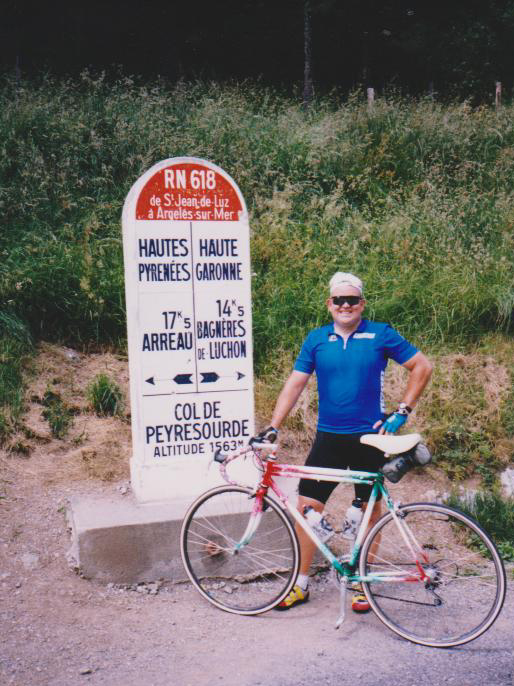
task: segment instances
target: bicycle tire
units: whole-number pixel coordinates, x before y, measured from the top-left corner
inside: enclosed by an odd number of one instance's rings
[[[192,504],[185,516],[181,531],[181,553],[184,566],[191,581],[204,598],[217,607],[228,612],[244,615],[252,615],[265,612],[280,603],[293,587],[299,568],[299,548],[297,536],[291,523],[278,504],[268,497],[264,497],[265,506],[257,529],[249,542],[238,550],[236,545],[241,539],[247,527],[255,502],[252,489],[236,486],[221,486],[206,492]]]
[[[477,638],[489,629],[498,616],[504,601],[506,589],[506,576],[503,562],[493,541],[476,521],[456,509],[443,505],[428,503],[415,503],[398,507],[398,514],[421,546],[427,559],[422,565],[431,580],[421,581],[370,581],[361,583],[370,605],[381,621],[395,633],[412,642],[426,646],[446,648],[461,645]],[[359,564],[360,576],[384,573],[420,576],[412,555],[390,513],[386,513],[370,530],[363,544]]]

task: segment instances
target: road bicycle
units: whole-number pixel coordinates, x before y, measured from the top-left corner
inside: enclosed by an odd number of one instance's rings
[[[344,621],[348,586],[359,581],[372,609],[384,624],[403,638],[421,645],[445,648],[461,645],[477,638],[489,629],[500,613],[506,593],[506,575],[502,560],[493,541],[477,522],[458,510],[443,504],[419,502],[405,505],[393,502],[385,485],[383,473],[301,466],[277,463],[277,444],[255,443],[236,453],[224,456],[219,450],[214,457],[227,484],[204,493],[190,507],[185,516],[181,531],[181,554],[188,577],[204,598],[220,609],[242,615],[253,615],[271,610],[286,597],[294,585],[299,569],[299,545],[293,522],[305,531],[331,566],[340,592],[340,613],[336,628]],[[323,543],[274,480],[279,477],[291,477],[343,483],[361,483],[372,485],[371,496],[350,552],[342,556]],[[362,442],[377,447],[390,457],[409,454],[421,440],[419,433],[397,436],[371,434],[361,437]],[[252,488],[233,481],[227,470],[230,463],[251,456],[257,469],[257,482]],[[371,513],[380,491],[387,509],[384,515],[369,529]]]

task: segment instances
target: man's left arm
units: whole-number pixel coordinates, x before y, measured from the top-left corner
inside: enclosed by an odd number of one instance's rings
[[[422,353],[418,351],[408,360],[402,364],[409,372],[408,382],[398,411],[386,419],[379,432],[381,434],[394,434],[406,421],[408,416],[416,404],[431,376],[432,372],[432,365],[426,356]],[[383,422],[377,422],[373,428],[378,428]]]
[[[417,402],[428,382],[431,376],[433,367],[431,363],[425,355],[421,352],[417,352],[415,355],[405,362],[402,366],[406,368],[409,372],[408,382],[402,400],[409,408],[414,408]]]

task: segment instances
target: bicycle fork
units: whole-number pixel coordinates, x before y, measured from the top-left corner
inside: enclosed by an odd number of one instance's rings
[[[235,544],[234,553],[236,554],[251,541],[260,523],[263,512],[265,508],[265,504],[263,496],[266,495],[266,492],[262,487],[249,497],[254,498],[254,505],[246,528],[240,540]]]

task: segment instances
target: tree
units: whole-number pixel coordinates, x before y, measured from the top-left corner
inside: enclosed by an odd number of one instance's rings
[[[311,15],[310,0],[304,0],[304,77],[303,100],[304,107],[307,107],[312,100],[313,96],[312,65],[312,59],[311,48],[312,36]]]

